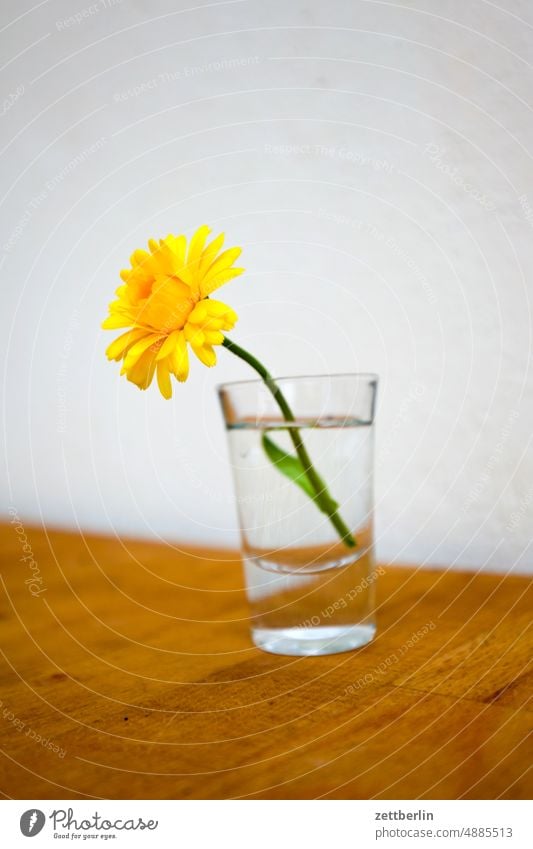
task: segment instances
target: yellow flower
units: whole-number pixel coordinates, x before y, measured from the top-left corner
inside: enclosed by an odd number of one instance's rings
[[[109,360],[123,361],[121,372],[141,389],[148,389],[157,370],[158,387],[165,398],[172,397],[171,374],[181,381],[186,381],[189,372],[188,343],[201,362],[208,366],[216,365],[216,356],[213,346],[224,342],[223,332],[232,329],[237,319],[235,312],[223,303],[210,298],[211,294],[222,285],[242,273],[244,269],[232,267],[242,251],[237,246],[220,253],[224,239],[223,233],[206,245],[210,229],[204,225],[197,230],[187,247],[187,237],[170,235],[164,239],[149,241],[149,251],[137,250],[130,256],[131,268],[120,272],[124,284],[116,290],[117,300],[109,305],[109,315],[102,324],[103,329],[131,328],[119,337],[105,350]]]

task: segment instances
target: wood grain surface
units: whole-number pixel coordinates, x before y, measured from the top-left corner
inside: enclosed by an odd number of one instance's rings
[[[371,645],[354,652],[319,658],[280,657],[260,652],[250,642],[240,563],[233,553],[24,528],[18,533],[14,523],[0,527],[1,560],[0,659],[1,792],[9,798],[368,798],[391,799],[472,798],[531,798],[529,733],[531,728],[531,584],[525,577],[388,567],[378,582],[378,636]]]

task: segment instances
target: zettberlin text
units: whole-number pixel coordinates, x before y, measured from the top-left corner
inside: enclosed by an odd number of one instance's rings
[[[375,820],[409,820],[422,821],[433,820],[434,816],[432,812],[422,810],[405,812],[401,810],[395,810],[393,811],[375,812]]]

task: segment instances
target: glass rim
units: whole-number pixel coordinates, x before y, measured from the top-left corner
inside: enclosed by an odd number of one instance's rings
[[[356,378],[361,379],[366,378],[377,384],[380,380],[378,373],[368,372],[341,372],[337,373],[314,374],[298,375],[290,375],[276,376],[272,375],[272,379],[276,382],[287,381],[315,380],[320,379]],[[263,378],[253,378],[244,380],[230,381],[216,384],[215,388],[219,393],[226,389],[255,384],[260,384],[265,385]]]

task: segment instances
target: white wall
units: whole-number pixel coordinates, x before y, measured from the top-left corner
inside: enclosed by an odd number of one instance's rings
[[[361,370],[380,373],[376,493],[378,552],[382,559],[525,571],[532,564],[533,500],[531,330],[533,238],[533,6],[523,0],[404,0],[400,5],[370,0],[237,0],[233,2],[98,0],[94,2],[2,0],[2,94],[1,319],[5,451],[1,459],[3,514],[12,505],[24,519],[110,532],[232,545],[238,540],[225,438],[214,387],[217,382],[251,376],[244,365],[223,351],[213,371],[195,363],[189,381],[166,403],[155,390],[141,394],[105,360],[103,350],[114,336],[98,329],[130,251],[152,236],[191,231],[202,222],[226,231],[229,244],[243,244],[246,275],[226,286],[223,297],[241,316],[233,337],[255,351],[277,374]]]

